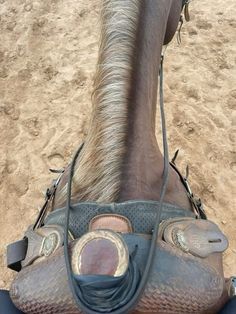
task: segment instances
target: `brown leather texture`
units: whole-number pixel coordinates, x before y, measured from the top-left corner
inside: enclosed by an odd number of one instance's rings
[[[132,232],[132,226],[130,221],[125,216],[114,214],[102,214],[95,217],[90,221],[89,228],[90,231],[102,229],[107,229],[115,231],[115,232],[128,233]]]
[[[108,275],[112,276],[117,277],[121,276],[125,274],[128,268],[129,262],[129,251],[127,246],[125,242],[121,236],[117,233],[109,230],[96,230],[87,233],[77,240],[72,252],[71,260],[71,264],[72,268],[74,274],[79,275],[89,275],[93,274],[102,275]]]
[[[225,235],[224,235],[216,224],[208,220],[196,219],[187,219],[172,219],[168,220],[164,223],[165,227],[164,231],[162,235],[163,239],[167,242],[178,247],[185,252],[188,252],[195,256],[201,257],[203,258],[217,252],[224,252],[228,247],[228,241]]]
[[[62,227],[58,225],[51,225],[46,227],[45,227],[34,230],[30,227],[25,234],[28,240],[28,246],[27,253],[25,258],[22,262],[22,267],[26,267],[34,262],[38,262],[50,255],[54,251],[63,245],[63,239],[64,231]]]
[[[222,254],[218,253],[210,254],[207,258],[202,258],[194,256],[188,252],[184,252],[178,247],[159,239],[157,251],[154,261],[154,266],[151,272],[148,283],[134,313],[179,314],[215,314],[227,300],[227,296],[222,268]],[[19,309],[26,313],[38,314],[42,313],[53,314],[63,313],[64,314],[76,314],[81,313],[76,306],[68,286],[66,270],[63,252],[63,248],[59,248],[56,252],[43,261],[25,268],[19,273],[13,283],[10,291],[12,300]],[[78,241],[73,241],[71,245],[71,250]],[[143,235],[142,238],[149,241],[148,236]],[[147,256],[143,256],[144,262]]]

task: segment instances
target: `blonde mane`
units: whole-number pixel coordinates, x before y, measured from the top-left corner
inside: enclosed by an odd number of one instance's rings
[[[92,97],[93,108],[87,137],[83,148],[76,165],[73,180],[73,186],[72,193],[74,200],[87,200],[101,202],[112,202],[116,200],[118,195],[121,182],[122,165],[126,151],[126,143],[128,119],[128,111],[132,73],[133,62],[141,4],[141,0],[104,0],[102,10],[102,21],[100,45],[97,67],[94,84],[94,89]],[[65,202],[67,185],[65,186],[58,197],[59,202]]]

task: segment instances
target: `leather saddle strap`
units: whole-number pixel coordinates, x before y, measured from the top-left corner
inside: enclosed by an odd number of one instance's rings
[[[12,243],[7,246],[7,267],[13,270],[18,272],[20,271],[22,267],[21,265],[21,261],[25,259],[27,251],[28,245],[28,239],[26,238],[22,238],[24,239]]]
[[[176,171],[180,178],[180,179],[183,184],[185,188],[189,199],[192,205],[193,211],[197,214],[197,218],[206,219],[207,219],[207,217],[205,212],[200,198],[198,199],[195,197],[190,188],[187,178],[184,177],[180,172],[176,166],[174,162],[170,162],[170,164],[175,171]]]

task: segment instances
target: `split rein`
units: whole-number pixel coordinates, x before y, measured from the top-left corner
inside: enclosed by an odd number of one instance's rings
[[[165,118],[164,108],[163,89],[163,67],[164,55],[162,55],[161,60],[159,73],[160,79],[160,101],[159,99],[160,107],[162,131],[163,145],[164,158],[163,181],[161,189],[160,196],[159,208],[156,214],[151,241],[150,247],[146,263],[146,266],[139,284],[138,285],[135,292],[125,304],[119,308],[110,313],[117,314],[124,314],[128,312],[135,307],[143,292],[146,286],[152,266],[156,250],[156,242],[157,240],[162,211],[164,198],[166,191],[168,181],[169,163],[169,159],[167,137]],[[64,253],[67,272],[69,285],[75,301],[78,307],[84,312],[88,314],[94,314],[103,313],[94,310],[92,305],[89,307],[82,301],[78,294],[82,294],[81,290],[74,278],[70,261],[69,246],[69,241],[68,234],[69,228],[70,210],[72,209],[71,204],[71,199],[72,181],[74,173],[74,168],[78,157],[83,147],[83,143],[74,156],[71,164],[70,169],[68,181],[67,196],[67,200],[65,213],[64,240]],[[137,279],[131,278],[129,280],[135,280]]]

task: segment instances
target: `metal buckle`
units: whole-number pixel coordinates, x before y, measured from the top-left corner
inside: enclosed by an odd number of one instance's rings
[[[208,218],[206,216],[205,210],[204,210],[202,202],[200,198],[195,197],[192,191],[188,182],[187,178],[182,178],[184,179],[185,187],[187,191],[188,195],[189,193],[189,198],[192,203],[197,215],[198,216],[203,219],[204,219]]]
[[[187,179],[185,178],[184,177],[185,185],[186,189],[188,193],[189,193],[192,198],[193,196],[193,194]]]
[[[231,278],[230,276],[230,281],[229,288],[228,292],[230,297],[232,297],[236,296],[236,276],[232,276]]]
[[[189,22],[190,20],[189,8],[189,4],[191,0],[187,0],[186,2],[185,0],[184,11],[184,16],[186,21]]]
[[[45,217],[48,211],[48,206],[51,201],[53,201],[57,187],[59,183],[64,172],[64,170],[62,171],[60,171],[60,175],[59,176],[56,180],[53,180],[53,182],[50,188],[47,188],[45,195],[45,201],[42,207],[34,224],[33,229],[34,230],[41,227],[43,223]]]

